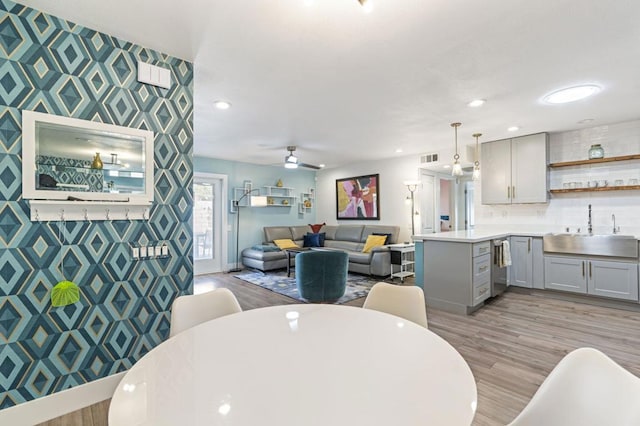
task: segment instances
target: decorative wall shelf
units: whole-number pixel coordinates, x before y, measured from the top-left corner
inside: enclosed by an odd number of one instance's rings
[[[267,207],[290,207],[296,204],[296,198],[293,194],[294,188],[289,187],[269,186],[264,186],[264,191],[263,195],[267,197]]]
[[[300,194],[300,198],[298,202],[298,213],[302,214],[310,212],[313,207],[315,203],[314,192],[304,192]]]
[[[613,191],[628,190],[640,190],[640,185],[629,185],[625,186],[609,186],[605,187],[585,188],[561,189],[551,189],[549,193],[556,194],[570,193],[591,192]]]
[[[551,168],[556,168],[586,165],[603,163],[624,161],[633,160],[640,160],[640,154],[635,154],[633,155],[629,155],[603,158],[599,159],[583,160],[570,161],[566,162],[550,163],[549,166]]]
[[[616,163],[633,160],[640,160],[640,154],[628,155],[587,160],[581,160],[562,162],[552,163],[548,164],[550,169],[557,169],[588,165],[601,165],[607,163]],[[575,188],[565,188],[551,189],[550,194],[567,194],[574,193],[597,192],[622,191],[629,190],[640,190],[640,185],[616,185],[612,186],[585,187]],[[636,179],[628,179],[632,181]],[[609,173],[611,171],[607,169]]]

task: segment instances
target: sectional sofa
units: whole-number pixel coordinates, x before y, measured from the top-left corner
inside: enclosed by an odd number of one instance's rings
[[[387,276],[391,274],[390,257],[390,252],[387,245],[375,247],[368,253],[363,253],[362,251],[368,236],[374,234],[389,234],[386,244],[396,244],[399,233],[399,227],[395,226],[373,225],[324,225],[319,232],[325,234],[324,245],[321,249],[345,251],[349,257],[349,272],[379,276]],[[279,239],[292,239],[298,246],[303,247],[304,236],[308,233],[312,233],[310,226],[269,226],[263,228],[265,240],[262,245],[258,245],[242,250],[242,263],[247,267],[264,271],[286,268],[287,264],[287,257],[284,251],[277,250],[273,241]]]

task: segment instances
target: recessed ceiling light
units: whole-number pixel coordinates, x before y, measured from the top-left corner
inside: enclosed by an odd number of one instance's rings
[[[319,167],[322,168],[326,167],[326,165],[324,164],[319,164]]]
[[[544,102],[552,104],[559,104],[572,102],[583,99],[597,93],[602,89],[596,85],[582,85],[558,90],[544,97]]]
[[[518,126],[512,126],[507,128],[507,131],[512,132],[514,132],[520,130],[520,127]]]
[[[580,124],[584,124],[589,123],[594,121],[594,119],[590,118],[588,118],[586,119],[581,120],[577,123]]]
[[[479,107],[483,105],[486,101],[483,99],[476,99],[466,104],[470,107]]]
[[[214,102],[214,106],[218,109],[225,110],[229,109],[231,107],[231,103],[227,101],[223,100],[218,100]]]
[[[402,153],[403,151],[403,149],[401,148],[399,148],[394,151],[397,153]]]

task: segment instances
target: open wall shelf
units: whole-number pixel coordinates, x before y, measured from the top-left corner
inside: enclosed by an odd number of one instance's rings
[[[625,186],[612,186],[602,187],[588,188],[556,189],[551,189],[549,193],[556,194],[570,193],[591,192],[613,191],[628,190],[640,190],[640,185],[629,185]]]
[[[640,160],[640,154],[635,154],[633,155],[629,155],[603,158],[599,159],[583,160],[579,160],[566,162],[550,163],[549,166],[551,168],[556,168],[586,165],[603,163],[623,161],[634,160]]]

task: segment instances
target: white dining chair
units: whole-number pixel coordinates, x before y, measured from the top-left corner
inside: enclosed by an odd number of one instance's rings
[[[362,308],[375,310],[401,317],[427,328],[427,320],[425,300],[423,291],[420,287],[414,286],[406,286],[389,284],[384,282],[378,282],[372,288],[368,294]]]
[[[189,295],[181,296],[175,299],[172,305],[171,314],[170,337],[174,336],[182,331],[204,322],[223,316],[243,311],[234,294],[229,290],[225,288],[219,288],[208,292],[196,295]]]
[[[550,373],[523,411],[513,420],[510,426],[542,425],[553,426],[640,425],[640,379],[623,368],[601,352],[592,348],[581,348],[573,351],[564,357]]]

